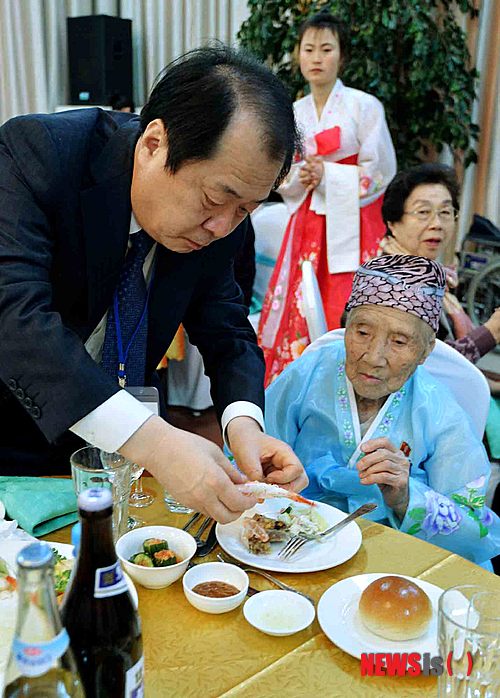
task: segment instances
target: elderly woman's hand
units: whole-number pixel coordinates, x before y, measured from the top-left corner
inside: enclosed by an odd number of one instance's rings
[[[483,325],[490,331],[494,338],[497,344],[500,343],[500,308],[496,308],[494,313],[491,316]]]
[[[404,519],[409,499],[409,476],[410,464],[404,454],[392,444],[386,437],[369,440],[361,444],[361,449],[365,455],[356,463],[361,483],[368,485],[377,484],[381,491],[385,502],[400,520]]]

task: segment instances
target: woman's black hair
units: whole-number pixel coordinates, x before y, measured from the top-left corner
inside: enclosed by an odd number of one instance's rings
[[[110,99],[110,105],[112,109],[118,111],[126,107],[129,107],[132,113],[135,111],[135,105],[131,97],[126,96],[121,94],[113,94]]]
[[[168,151],[166,167],[173,174],[187,161],[208,159],[214,154],[221,138],[234,115],[241,110],[255,115],[262,141],[262,146],[271,160],[283,160],[283,166],[277,180],[276,186],[285,178],[290,168],[295,150],[300,150],[300,138],[294,116],[291,98],[283,84],[269,69],[244,52],[218,44],[187,52],[168,66],[160,77],[141,113],[141,130],[145,130],[148,124],[155,119],[161,119],[168,135]]]
[[[399,222],[403,217],[406,200],[417,186],[424,184],[441,184],[448,189],[451,196],[453,206],[458,212],[460,188],[454,168],[437,163],[426,163],[398,172],[389,184],[385,193],[382,208],[382,216],[385,224]]]
[[[349,49],[349,33],[347,25],[339,18],[326,11],[322,11],[310,17],[301,24],[298,34],[298,41],[299,47],[305,33],[309,29],[329,29],[338,39],[342,63],[344,66],[348,57]]]

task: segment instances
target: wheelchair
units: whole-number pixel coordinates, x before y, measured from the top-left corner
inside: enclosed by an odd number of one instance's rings
[[[463,304],[475,325],[482,325],[500,305],[500,231],[491,221],[476,214],[473,219],[472,225],[465,239],[460,258],[459,277]]]

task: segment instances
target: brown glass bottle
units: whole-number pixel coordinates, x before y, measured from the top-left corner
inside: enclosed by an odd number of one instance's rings
[[[115,551],[112,534],[112,501],[110,491],[103,488],[85,490],[78,496],[78,506],[81,524],[81,542],[75,570],[61,610],[61,615],[69,636],[87,698],[137,698],[143,695],[143,656],[140,620],[134,606]]]

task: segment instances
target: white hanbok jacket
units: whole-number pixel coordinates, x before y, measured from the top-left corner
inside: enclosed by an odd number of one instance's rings
[[[358,268],[360,259],[360,208],[371,203],[381,196],[396,172],[396,156],[381,102],[375,97],[362,91],[347,87],[337,78],[319,120],[312,95],[308,95],[294,103],[296,118],[304,138],[306,155],[317,154],[316,134],[338,126],[340,130],[340,147],[333,152],[323,155],[324,169],[323,178],[312,194],[311,208],[315,213],[326,216],[327,248],[328,268],[331,273],[354,271]],[[293,164],[289,176],[279,189],[291,216],[306,199],[306,191],[299,179],[300,168],[305,164],[302,160]],[[357,164],[342,164],[338,162],[352,156],[357,156]]]

